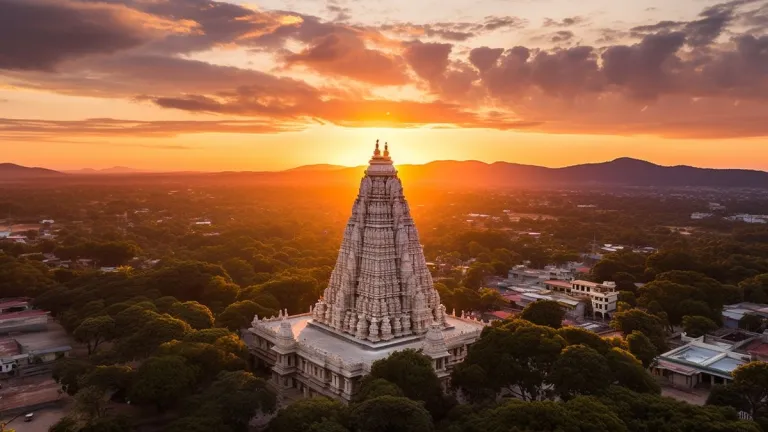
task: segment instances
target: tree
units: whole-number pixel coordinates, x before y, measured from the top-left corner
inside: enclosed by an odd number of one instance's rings
[[[198,342],[210,344],[214,344],[220,338],[232,335],[232,332],[225,328],[212,328],[195,331],[192,331],[185,335],[184,341],[189,342]]]
[[[595,333],[580,327],[570,326],[566,326],[557,330],[557,334],[563,338],[569,346],[574,345],[583,345],[591,348],[599,353],[604,355],[610,350],[611,346],[609,342]]]
[[[749,403],[737,386],[730,384],[724,385],[714,385],[711,389],[705,405],[728,406],[732,407],[738,411],[749,411],[750,409]]]
[[[109,390],[118,391],[126,391],[131,385],[135,373],[134,369],[129,366],[115,365],[99,365],[80,377],[81,387],[94,387],[105,391]]]
[[[87,349],[89,355],[103,342],[109,340],[114,336],[115,330],[115,320],[109,316],[100,316],[86,319],[74,330],[73,335],[78,342],[87,343]]]
[[[768,273],[757,275],[744,280],[739,283],[739,287],[743,291],[744,299],[747,301],[758,303],[766,303],[768,300]]]
[[[424,402],[427,410],[436,418],[441,418],[447,411],[449,407],[443,396],[441,385],[432,365],[432,359],[425,355],[411,349],[396,351],[387,358],[375,361],[371,367],[370,375],[371,379],[384,379],[394,384],[401,389],[404,395],[408,398]]]
[[[133,429],[129,418],[122,416],[105,416],[94,420],[85,425],[79,432],[131,432]]]
[[[754,423],[750,421],[740,421],[733,409],[711,406],[699,406],[652,394],[641,394],[619,386],[611,386],[604,396],[600,397],[600,402],[610,408],[629,427],[632,432],[646,431],[663,432],[696,432],[704,430],[711,432],[759,432],[760,428]]]
[[[370,432],[388,432],[392,431],[405,432],[426,432],[433,431],[434,427],[430,414],[422,405],[415,401],[407,398],[388,396],[382,396],[361,403],[353,407],[350,414],[350,423],[354,430]]]
[[[212,308],[213,310],[218,311],[231,304],[237,299],[240,289],[238,285],[227,279],[221,276],[217,276],[210,279],[204,286],[201,296],[201,301]]]
[[[763,325],[763,319],[759,315],[751,314],[745,314],[739,321],[738,326],[743,329],[754,332],[758,331]]]
[[[628,311],[615,313],[610,324],[612,328],[620,331],[626,335],[630,335],[634,331],[639,331],[649,338],[659,352],[666,352],[665,330],[663,324],[659,318],[638,309],[632,309]]]
[[[565,348],[559,357],[553,364],[548,380],[554,385],[556,393],[563,399],[567,400],[579,395],[594,395],[607,388],[612,382],[611,372],[605,357],[590,347],[583,345],[572,345]]]
[[[489,264],[476,262],[472,264],[466,273],[463,281],[463,285],[468,288],[474,290],[479,290],[485,282],[486,278],[494,273],[494,268]]]
[[[230,258],[222,263],[222,266],[232,278],[234,282],[241,286],[248,286],[254,283],[254,281],[256,274],[252,265],[244,260],[237,258]]]
[[[616,413],[593,397],[580,396],[563,403],[557,403],[549,401],[538,401],[526,402],[515,399],[506,399],[498,405],[480,406],[480,410],[475,412],[464,412],[456,415],[456,421],[445,429],[450,432],[515,431],[513,432],[544,431],[593,432],[627,432],[628,429]],[[470,406],[462,406],[467,411],[472,410]]]
[[[120,338],[121,337],[129,336],[137,332],[149,322],[159,317],[160,315],[153,311],[144,308],[138,305],[133,305],[118,313],[114,318],[115,322],[116,337]]]
[[[748,412],[755,418],[760,414],[765,414],[768,407],[768,363],[757,361],[741,365],[732,372],[734,388],[740,392],[746,401],[749,408]]]
[[[157,354],[163,356],[177,356],[186,359],[188,364],[197,366],[198,380],[203,381],[213,379],[220,371],[234,371],[244,369],[247,365],[244,359],[237,354],[228,351],[219,346],[211,344],[204,343],[180,341],[176,340],[165,343],[158,348]]]
[[[552,366],[566,345],[565,340],[552,328],[538,325],[522,320],[511,320],[500,326],[486,328],[478,341],[469,348],[469,352],[465,361],[455,367],[451,377],[452,385],[476,399],[488,394],[495,395],[503,390],[526,401],[547,399],[551,396],[546,382]]]
[[[626,339],[630,353],[642,362],[644,368],[649,368],[654,362],[659,353],[649,338],[639,331],[633,331]]]
[[[291,404],[278,412],[277,416],[270,421],[269,430],[273,431],[288,432],[305,432],[310,430],[324,421],[330,421],[340,425],[347,425],[349,420],[349,415],[347,407],[341,402],[322,397],[315,398],[303,399]]]
[[[652,376],[647,371],[639,360],[634,357],[631,353],[619,348],[613,348],[607,353],[606,357],[610,369],[613,373],[613,377],[618,384],[635,392],[656,394],[660,394],[660,386]]]
[[[80,388],[79,381],[80,377],[89,371],[94,367],[88,362],[80,359],[70,358],[64,358],[56,361],[52,371],[52,376],[55,381],[61,385],[63,391],[70,395],[76,394]]]
[[[239,332],[241,329],[249,327],[255,315],[258,315],[263,318],[277,315],[277,311],[264,308],[258,304],[248,300],[231,303],[217,318],[218,324],[227,328],[232,331]]]
[[[478,309],[482,312],[485,312],[498,310],[507,305],[507,302],[497,290],[490,288],[483,288],[479,290],[480,297],[479,302],[480,304]]]
[[[92,386],[80,389],[75,396],[75,411],[79,413],[89,421],[105,416],[107,402],[104,390]]]
[[[717,329],[718,328],[717,324],[707,317],[701,316],[685,316],[683,319],[683,327],[687,336],[694,338],[700,337]]]
[[[158,313],[170,313],[171,308],[174,304],[179,303],[178,299],[172,296],[164,296],[154,300],[155,307],[156,305]]]
[[[177,303],[171,306],[169,314],[188,323],[194,330],[206,329],[211,328],[214,323],[214,317],[209,308],[195,301],[190,301],[182,303]]]
[[[318,282],[313,278],[306,276],[284,276],[267,282],[259,286],[257,292],[260,293],[270,294],[276,298],[282,308],[287,308],[290,313],[302,313],[307,312],[309,308],[317,299],[320,293]]]
[[[367,374],[361,381],[359,389],[355,392],[354,399],[355,402],[360,402],[382,396],[389,396],[402,397],[404,392],[398,386],[393,383],[381,378],[374,378]]]
[[[146,323],[135,333],[129,337],[120,341],[116,348],[121,358],[127,360],[145,357],[151,355],[161,344],[174,340],[182,340],[186,334],[191,331],[190,326],[185,322],[167,315],[163,315],[157,317]]]
[[[236,430],[247,430],[249,422],[257,412],[272,412],[276,405],[276,397],[268,388],[264,380],[244,371],[230,371],[219,373],[212,385],[199,395],[191,399],[185,410],[194,413],[203,413],[207,416],[213,416],[221,419],[222,424]]]
[[[530,304],[525,307],[520,316],[520,318],[531,322],[535,324],[547,326],[556,329],[560,328],[565,315],[564,311],[556,301],[548,300],[540,300]]]
[[[162,356],[148,358],[139,368],[129,394],[132,401],[141,404],[153,404],[161,411],[174,405],[190,392],[195,384],[197,372],[193,367],[189,366],[183,357],[175,356]]]

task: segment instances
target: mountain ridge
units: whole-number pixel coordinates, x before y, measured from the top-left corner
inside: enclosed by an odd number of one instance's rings
[[[685,165],[664,166],[638,159],[625,157],[607,161],[590,163],[554,168],[500,161],[489,163],[474,160],[466,161],[443,160],[420,164],[410,164],[396,165],[401,177],[411,183],[442,185],[448,187],[472,187],[495,188],[550,186],[607,186],[696,187],[729,187],[768,188],[768,172],[759,170],[702,168]],[[275,184],[297,185],[309,182],[324,184],[353,184],[358,181],[366,166],[348,167],[326,164],[316,164],[297,167],[281,171],[232,171],[201,173],[197,172],[168,172],[164,173],[143,171],[120,172],[124,177],[149,178],[156,176],[172,177],[191,176],[201,176],[222,181],[229,179]],[[43,168],[29,168],[14,164],[0,164],[0,179],[7,181],[55,177],[78,178],[114,175],[118,172],[89,172],[85,174],[68,174]],[[119,170],[128,168],[115,167]]]

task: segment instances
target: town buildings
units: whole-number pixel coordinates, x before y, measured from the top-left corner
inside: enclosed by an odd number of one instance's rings
[[[478,339],[484,324],[477,320],[446,311],[433,284],[403,190],[387,148],[381,153],[377,142],[376,149],[364,176],[346,228],[336,264],[329,283],[322,296],[308,313],[289,316],[287,311],[268,319],[255,318],[244,336],[255,359],[272,368],[271,384],[281,396],[287,398],[318,395],[349,401],[358,388],[360,379],[369,372],[373,362],[387,357],[393,352],[410,348],[421,350],[433,359],[433,367],[446,385],[452,367],[463,360],[470,345]]]
[[[539,300],[550,300],[558,302],[566,313],[566,319],[573,320],[580,320],[586,317],[604,320],[610,320],[617,308],[618,298],[618,293],[615,282],[607,281],[602,283],[598,283],[582,280],[574,280],[579,268],[575,265],[564,267],[548,266],[544,269],[530,269],[525,266],[517,266],[510,271],[508,279],[499,285],[505,298],[522,307]]]
[[[651,368],[651,372],[673,387],[689,389],[696,387],[710,387],[715,384],[726,384],[733,380],[732,373],[737,367],[755,360],[765,361],[768,356],[768,333],[759,334],[730,329],[724,329],[714,334],[706,335],[696,338],[691,338],[682,333],[681,340],[684,344],[660,355]]]
[[[729,305],[725,305],[722,312],[723,326],[727,328],[735,329],[739,328],[740,321],[747,315],[754,315],[764,319],[768,319],[768,304],[763,304],[747,302],[740,302],[740,303]]]

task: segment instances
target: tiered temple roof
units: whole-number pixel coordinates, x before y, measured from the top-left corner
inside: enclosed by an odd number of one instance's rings
[[[326,290],[313,309],[313,324],[358,340],[374,344],[423,335],[435,324],[441,328],[446,326],[445,310],[434,287],[402,187],[386,145],[382,155],[377,140],[375,151],[364,176],[346,228],[336,264]]]

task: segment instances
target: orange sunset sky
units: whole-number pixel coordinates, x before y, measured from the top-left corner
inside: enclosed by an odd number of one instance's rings
[[[389,142],[396,163],[421,163],[442,159],[502,161],[559,166],[631,156],[662,164],[768,169],[768,1],[636,0],[389,0],[248,0],[0,0],[0,162],[65,169],[123,166],[151,170],[277,170],[308,164],[360,165],[366,162],[376,138]]]

